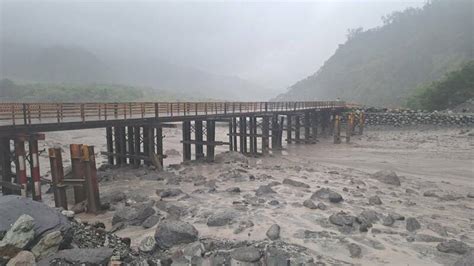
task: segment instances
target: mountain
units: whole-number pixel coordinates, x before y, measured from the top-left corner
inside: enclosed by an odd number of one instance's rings
[[[194,68],[172,64],[154,56],[140,56],[136,54],[129,54],[121,55],[101,53],[95,53],[84,48],[60,45],[44,47],[38,47],[29,44],[14,42],[2,42],[0,53],[1,62],[0,67],[0,79],[6,78],[22,82],[35,83],[84,85],[95,84],[122,84],[128,86],[151,87],[159,91],[169,91],[176,94],[187,95],[191,98],[210,98],[226,100],[263,100],[271,96],[270,92],[258,85],[234,76],[219,75],[210,73]]]
[[[377,28],[368,30],[356,29],[349,31],[347,42],[339,46],[334,55],[329,58],[317,72],[291,86],[287,92],[278,96],[277,100],[303,100],[316,99],[327,100],[339,98],[343,100],[378,106],[398,106],[404,103],[411,92],[419,86],[442,78],[445,73],[457,69],[467,62],[473,59],[474,34],[473,29],[473,1],[433,1],[426,4],[423,8],[417,9],[411,8],[401,12],[396,12],[382,18],[384,25]]]

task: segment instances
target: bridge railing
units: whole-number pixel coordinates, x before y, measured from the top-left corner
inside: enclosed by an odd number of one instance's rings
[[[162,117],[191,116],[198,115],[243,113],[256,112],[290,111],[314,108],[325,109],[332,108],[345,107],[345,103],[338,101],[308,101],[306,102],[132,102],[110,103],[0,103],[0,126],[13,125],[27,125],[47,123],[80,122],[135,119],[139,118]]]

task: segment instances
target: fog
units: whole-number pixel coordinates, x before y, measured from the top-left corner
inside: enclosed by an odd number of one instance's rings
[[[382,25],[381,17],[394,11],[423,5],[424,1],[327,1],[287,3],[265,2],[201,2],[115,1],[1,1],[1,43],[26,44],[39,47],[60,46],[80,47],[89,51],[102,60],[106,57],[129,57],[161,60],[176,66],[198,69],[204,72],[243,79],[265,90],[267,98],[283,91],[289,86],[315,72],[334,52],[340,43],[344,43],[348,29],[360,27],[367,29]],[[145,83],[139,85],[154,85],[154,83]],[[2,69],[9,68],[3,64]]]

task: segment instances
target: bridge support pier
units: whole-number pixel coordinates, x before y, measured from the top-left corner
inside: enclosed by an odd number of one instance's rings
[[[11,169],[12,165],[11,154],[11,142],[10,138],[5,137],[0,139],[0,163],[2,178],[2,194],[4,195],[8,195],[13,193],[12,189],[8,187],[7,188],[7,184],[12,183],[12,173]]]
[[[214,161],[215,151],[215,147],[216,143],[215,138],[215,121],[213,120],[207,120],[206,123],[207,139],[206,137],[207,143],[206,148],[207,152],[206,156],[208,161]]]
[[[195,154],[196,160],[200,159],[204,157],[203,144],[202,145],[203,139],[203,121],[201,120],[197,120],[194,122],[195,138],[196,142],[195,147]]]
[[[262,119],[262,153],[265,155],[267,155],[269,151],[269,142],[270,120],[268,116],[263,116]]]
[[[334,128],[333,130],[334,144],[340,144],[341,142],[341,133],[340,116],[338,115],[334,115]]]
[[[291,144],[292,142],[292,135],[293,127],[292,120],[292,116],[293,115],[289,114],[287,116],[287,123],[286,127],[287,131],[287,139],[286,139],[288,144]]]
[[[315,144],[317,143],[318,131],[318,117],[319,113],[313,110],[312,112],[311,110],[311,128],[312,134],[311,139],[312,137],[312,143]]]

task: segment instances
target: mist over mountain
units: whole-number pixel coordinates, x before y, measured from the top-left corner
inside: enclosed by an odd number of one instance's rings
[[[156,89],[192,95],[191,97],[241,100],[264,99],[271,95],[265,88],[237,77],[212,74],[198,69],[172,64],[155,57],[139,57],[132,55],[121,55],[105,54],[99,57],[94,53],[79,46],[50,46],[41,48],[35,46],[18,43],[6,43],[1,44],[1,54],[2,62],[0,72],[2,77],[26,82],[81,84],[109,83],[151,87]]]
[[[230,1],[221,2],[181,1],[108,1],[0,0],[0,78],[9,78],[15,82],[68,83],[80,83],[84,85],[94,83],[152,87],[157,90],[169,90],[202,98],[214,98],[232,100],[267,100],[276,96],[296,81],[317,69],[335,50],[338,44],[344,41],[347,28],[359,27],[372,28],[381,24],[380,17],[385,14],[411,6],[420,6],[425,0],[397,1],[334,1],[294,2],[252,2]]]
[[[419,86],[442,78],[446,73],[457,69],[465,63],[473,59],[474,34],[473,29],[473,1],[433,1],[422,8],[409,8],[402,12],[395,12],[383,18],[384,25],[370,30],[355,29],[348,32],[348,38],[324,64],[317,72],[291,86],[287,92],[276,98],[281,100],[340,99],[366,104],[382,106],[395,106],[402,105],[410,94]]]

